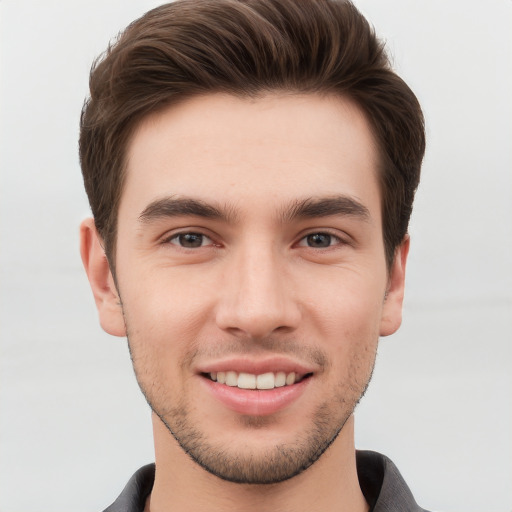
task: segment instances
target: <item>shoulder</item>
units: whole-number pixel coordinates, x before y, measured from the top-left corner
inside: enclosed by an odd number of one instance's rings
[[[143,512],[146,500],[151,492],[154,482],[155,468],[155,464],[149,464],[140,468],[131,478],[119,496],[114,503],[104,510],[104,512]]]
[[[358,476],[361,489],[370,506],[371,512],[427,512],[417,504],[408,486],[395,465],[389,458],[379,453],[370,451],[357,451],[356,455]]]

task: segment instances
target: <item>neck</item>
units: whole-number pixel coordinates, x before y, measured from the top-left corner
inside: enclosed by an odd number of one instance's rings
[[[154,487],[146,506],[145,512],[190,512],[203,509],[214,512],[230,512],[234,510],[241,512],[261,512],[261,510],[270,510],[282,512],[298,512],[316,510],[328,512],[368,512],[368,506],[361,491],[357,477],[354,442],[354,425],[353,416],[349,419],[336,439],[325,453],[309,468],[297,476],[280,483],[260,485],[227,482],[209,473],[193,461],[181,448],[160,420],[153,414],[153,422],[155,442],[156,468]]]

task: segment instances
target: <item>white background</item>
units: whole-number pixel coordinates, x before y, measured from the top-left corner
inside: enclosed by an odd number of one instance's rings
[[[399,334],[382,341],[373,383],[356,416],[357,446],[384,452],[396,462],[422,507],[440,511],[511,512],[512,506],[512,219],[512,0],[359,0],[357,4],[387,41],[396,67],[417,94],[425,110],[428,133],[428,149],[411,228],[412,241],[404,324]],[[133,378],[125,341],[102,334],[78,253],[78,223],[88,212],[77,157],[78,117],[87,89],[89,64],[123,26],[159,2],[145,0],[0,0],[1,57],[0,292],[0,512],[52,512],[101,510],[116,497],[135,468],[153,459],[149,411]]]

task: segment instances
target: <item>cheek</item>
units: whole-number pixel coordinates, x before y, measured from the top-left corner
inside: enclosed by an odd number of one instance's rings
[[[211,308],[211,287],[192,273],[181,271],[177,269],[155,269],[155,271],[141,273],[131,282],[121,283],[121,295],[126,316],[133,334],[142,334],[150,339],[154,339],[194,335],[204,322]],[[138,332],[143,329],[144,333]]]
[[[363,279],[353,272],[340,272],[338,276],[335,272],[329,279],[323,279],[323,286],[318,287],[314,295],[309,291],[309,297],[304,307],[309,310],[310,317],[315,318],[316,327],[331,336],[336,335],[343,339],[378,337],[379,327],[383,309],[383,300],[385,285],[384,280],[377,277],[373,279],[369,278]]]
[[[212,338],[211,328],[215,301],[210,290],[219,288],[210,286],[204,279],[200,279],[197,272],[192,276],[181,269],[166,269],[166,271],[153,274],[147,272],[128,283],[120,283],[125,319],[135,371],[140,385],[151,394],[166,395],[179,388],[189,374],[189,364],[198,350],[201,338]]]
[[[379,333],[383,302],[380,298],[380,287],[385,288],[382,283],[377,286],[373,283],[358,279],[351,280],[346,275],[344,279],[336,280],[330,280],[330,286],[325,286],[322,293],[318,293],[308,302],[309,310],[306,314],[313,320],[314,335],[319,345],[330,352],[334,371],[339,375],[352,374],[359,382],[359,377],[364,380],[369,374],[373,366],[379,337]]]

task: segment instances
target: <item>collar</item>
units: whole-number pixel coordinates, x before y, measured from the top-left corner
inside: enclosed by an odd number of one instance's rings
[[[376,452],[368,451],[356,451],[356,458],[357,469],[360,486],[364,496],[370,506],[370,512],[427,512],[418,506],[408,486],[391,460],[385,456]],[[146,500],[151,492],[153,486],[155,473],[155,464],[149,464],[139,469],[131,478],[122,492],[114,503],[103,512],[143,512]]]

